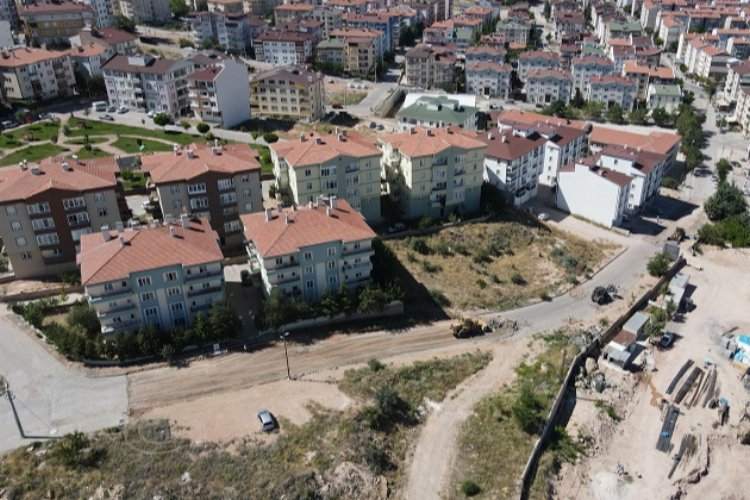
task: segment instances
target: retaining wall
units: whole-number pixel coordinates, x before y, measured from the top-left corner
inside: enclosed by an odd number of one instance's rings
[[[346,322],[402,315],[404,312],[404,306],[402,301],[393,301],[386,305],[383,311],[370,313],[356,313],[351,315],[347,315],[343,313],[330,317],[321,317],[303,320],[283,325],[276,329],[262,331],[262,335],[270,335],[276,332],[282,332],[300,330],[300,329],[333,325]]]

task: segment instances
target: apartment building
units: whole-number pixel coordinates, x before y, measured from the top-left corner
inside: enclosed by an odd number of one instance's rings
[[[555,23],[555,33],[557,41],[561,41],[563,37],[570,33],[579,33],[583,32],[586,25],[586,20],[582,11],[564,11],[562,12],[557,12],[554,19]]]
[[[677,112],[682,100],[683,95],[679,85],[650,84],[647,93],[646,101],[649,109],[661,108],[670,113]]]
[[[318,6],[312,11],[312,19],[322,23],[324,34],[327,38],[332,30],[341,28],[343,25],[343,19],[342,21],[343,12],[339,10],[326,5]]]
[[[383,51],[386,53],[394,51],[398,43],[401,31],[400,20],[400,15],[385,11],[362,14],[350,13],[344,13],[342,17],[345,27],[352,29],[362,29],[370,31],[375,31],[383,33]]]
[[[729,65],[723,93],[725,100],[731,103],[737,102],[741,87],[750,85],[750,61],[745,61],[740,63]]]
[[[472,106],[463,105],[460,101],[445,95],[422,96],[410,105],[402,107],[396,114],[400,130],[408,130],[416,127],[429,128],[438,128],[455,126],[467,130],[475,130],[476,126],[478,109]]]
[[[731,119],[737,123],[738,123],[742,130],[744,138],[747,138],[750,134],[750,86],[741,86],[737,93],[737,103]]]
[[[484,162],[484,179],[503,191],[516,207],[536,197],[538,189],[538,180],[543,168],[544,150],[546,140],[532,128],[523,131],[491,129],[489,132],[478,134],[478,138],[487,144]]]
[[[571,97],[572,85],[572,78],[570,73],[557,70],[530,70],[527,74],[525,81],[526,99],[527,102],[539,104],[548,104],[556,101],[569,102]]]
[[[104,63],[116,54],[133,54],[137,52],[136,46],[137,36],[128,32],[114,28],[95,29],[85,28],[80,33],[70,38],[71,48],[68,53],[75,67],[85,70],[90,76],[97,76],[102,74],[101,67]]]
[[[261,17],[266,17],[273,13],[273,9],[284,2],[281,0],[243,0],[244,11],[253,15]]]
[[[94,24],[99,28],[108,28],[114,26],[114,14],[112,4],[110,0],[82,0],[83,3],[91,7],[94,13]]]
[[[636,83],[620,76],[612,75],[606,75],[604,76],[594,76],[589,79],[585,94],[586,100],[593,102],[599,102],[608,108],[617,103],[625,112],[631,111],[636,101]]]
[[[250,89],[247,68],[243,63],[232,59],[225,59],[217,64],[188,75],[188,95],[194,116],[202,121],[217,124],[225,128],[232,128],[250,119]]]
[[[504,63],[507,52],[504,48],[487,45],[481,45],[468,48],[465,52],[465,59],[466,63],[483,62]]]
[[[104,226],[113,227],[125,218],[121,214],[127,209],[115,178],[119,168],[114,158],[108,157],[83,161],[60,158],[49,158],[37,163],[22,162],[17,166],[3,168],[0,172],[0,232],[15,277],[19,279],[58,275],[62,272],[74,269],[81,236]]]
[[[463,51],[472,45],[477,33],[481,33],[482,21],[475,19],[455,18],[436,22],[423,30],[423,38],[425,43],[440,44],[454,44],[458,49]]]
[[[241,12],[195,11],[182,18],[190,24],[192,39],[195,45],[200,46],[207,42],[213,42],[225,49],[238,52],[245,53],[249,50],[253,42],[253,35],[254,31],[251,25],[254,19],[251,15]]]
[[[290,119],[297,121],[314,122],[322,119],[325,113],[325,103],[324,76],[320,73],[313,73],[301,68],[290,67],[276,69],[266,72],[252,75],[250,82],[250,104],[253,115]]]
[[[346,56],[350,58],[358,58],[362,59],[369,58],[382,62],[382,58],[386,51],[386,35],[383,31],[360,28],[340,28],[331,31],[329,34],[329,40],[341,40],[345,42],[345,45],[360,46],[362,51],[366,48],[367,55],[358,55],[354,53]],[[353,62],[348,65],[354,66]]]
[[[228,14],[240,14],[244,12],[244,5],[242,0],[207,0],[206,5],[208,13],[209,12]]]
[[[275,31],[267,30],[253,40],[253,46],[256,58],[259,61],[272,63],[279,66],[292,65],[302,65],[311,61],[313,56],[313,36],[309,34],[297,32],[289,32]]]
[[[140,24],[146,22],[165,22],[171,19],[171,14],[169,0],[119,0],[119,6],[121,15],[129,18]]]
[[[43,101],[74,94],[75,79],[73,71],[73,66],[67,52],[27,47],[4,51],[0,51],[0,73],[3,77],[2,86],[2,97],[7,100],[22,100]]]
[[[342,285],[353,291],[371,281],[373,249],[372,242],[376,235],[358,212],[345,201],[332,196],[297,207],[279,210],[267,209],[264,213],[241,216],[252,269],[260,273],[265,294],[269,295],[275,290],[307,302],[318,302],[327,291],[336,293]]]
[[[425,89],[444,88],[454,83],[456,65],[458,61],[455,46],[450,45],[446,46],[438,45],[419,44],[406,52],[406,85]]]
[[[260,164],[257,159],[257,153],[246,144],[236,144],[210,147],[204,144],[192,144],[183,150],[176,148],[172,153],[157,153],[141,156],[141,168],[149,175],[151,182],[155,187],[162,213],[167,220],[170,216],[174,218],[184,213],[207,218],[213,228],[217,231],[222,247],[229,248],[241,245],[242,239],[239,215],[262,210],[262,196],[260,180]]]
[[[673,42],[678,42],[681,34],[687,31],[686,23],[675,17],[671,16],[664,16],[661,21],[658,33],[659,38],[663,41],[663,47],[669,47]]]
[[[49,3],[27,4],[20,9],[19,15],[24,24],[24,32],[27,40],[42,43],[65,40],[75,35],[86,26],[95,26],[95,12],[89,5],[67,1],[56,3]]]
[[[290,23],[296,23],[308,19],[312,19],[315,6],[311,3],[284,3],[273,8],[275,25],[282,25]]]
[[[149,55],[115,55],[101,67],[110,105],[143,112],[152,111],[168,114],[174,119],[190,112],[190,104],[186,78],[191,69],[189,60],[157,59]]]
[[[636,83],[636,98],[639,100],[646,100],[648,88],[650,84],[672,84],[676,82],[674,71],[670,68],[659,66],[644,66],[635,61],[625,61],[623,65],[622,76]]]
[[[101,333],[106,336],[136,331],[145,326],[154,326],[163,332],[190,327],[200,313],[207,314],[213,305],[221,303],[224,298],[223,256],[218,244],[216,232],[210,229],[207,219],[184,216],[182,220],[148,226],[114,230],[108,229],[81,237],[81,252],[78,257],[82,282],[88,302],[96,312],[101,324]]]
[[[590,157],[585,161],[570,163],[559,171],[557,181],[557,189],[555,195],[557,208],[563,211],[583,218],[607,227],[614,227],[622,224],[629,195],[629,188],[633,178],[628,175],[596,164],[594,159]]]
[[[307,135],[301,135],[299,141],[281,141],[270,145],[277,187],[283,191],[288,191],[295,204],[300,205],[316,200],[320,196],[334,196],[345,200],[369,222],[378,223],[381,217],[380,208],[381,181],[380,162],[381,153],[372,140],[354,132],[342,132],[337,134],[322,135],[314,133]]]
[[[378,137],[383,153],[382,160],[390,197],[397,202],[406,218],[415,219],[426,217],[441,218],[453,213],[470,214],[479,211],[481,185],[483,181],[484,161],[487,146],[472,133],[452,128],[441,128],[435,129],[413,128],[406,132]]]
[[[527,45],[532,27],[529,23],[517,19],[510,18],[502,20],[499,20],[496,26],[495,33],[504,37],[507,43],[511,43],[525,46]]]
[[[614,70],[614,65],[611,60],[600,56],[587,56],[583,57],[574,58],[571,63],[573,82],[573,90],[579,89],[583,95],[586,91],[587,86],[589,79],[593,76],[601,76],[613,74]]]
[[[533,70],[558,70],[560,65],[560,58],[558,54],[544,51],[528,51],[519,55],[518,60],[518,76],[522,82],[526,82],[528,73]]]
[[[727,73],[727,66],[734,58],[725,51],[716,47],[709,45],[705,45],[695,50],[696,56],[694,65],[688,68],[695,74],[704,78],[714,78],[719,79],[724,77]]]
[[[11,29],[17,29],[19,25],[20,17],[19,19],[18,4],[13,0],[0,0],[0,20],[8,22]]]
[[[511,91],[511,81],[512,67],[508,64],[493,62],[467,62],[465,71],[466,79],[466,92],[491,97],[499,97],[506,100],[508,99]]]
[[[661,154],[645,151],[641,148],[618,146],[606,146],[598,153],[597,165],[628,175],[632,178],[629,189],[625,212],[629,214],[636,213],[643,209],[648,201],[657,193],[661,185],[661,181],[667,168],[667,157]]]
[[[383,32],[351,28],[331,30],[330,39],[320,42],[317,46],[317,61],[332,64],[339,66],[348,73],[354,75],[366,76],[376,71],[377,67],[383,63],[384,37]]]
[[[589,135],[589,144],[592,152],[597,152],[608,146],[639,147],[644,151],[666,156],[667,167],[671,167],[675,163],[681,142],[681,136],[673,133],[657,131],[653,131],[648,134],[642,134],[613,129],[597,125],[594,126]]]

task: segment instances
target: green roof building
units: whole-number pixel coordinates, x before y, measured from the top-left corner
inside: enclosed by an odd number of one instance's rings
[[[446,96],[423,96],[409,106],[400,110],[397,114],[400,130],[408,130],[418,126],[428,128],[439,128],[453,126],[457,126],[467,130],[476,130],[477,113],[478,109],[474,107],[461,105],[459,101]]]

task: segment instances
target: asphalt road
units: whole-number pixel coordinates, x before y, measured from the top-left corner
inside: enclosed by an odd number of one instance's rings
[[[4,306],[0,308],[0,374],[5,378],[14,397],[13,401],[26,438],[21,437],[8,397],[0,397],[0,452],[6,451],[35,440],[62,435],[76,430],[91,431],[118,424],[127,420],[128,401],[125,376],[91,378],[71,371],[53,357],[10,320],[10,312]]]

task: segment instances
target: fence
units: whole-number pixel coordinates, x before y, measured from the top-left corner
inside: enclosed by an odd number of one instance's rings
[[[591,356],[598,357],[602,347],[606,345],[621,329],[627,320],[635,313],[648,304],[649,300],[658,293],[662,286],[674,277],[686,264],[686,260],[680,256],[665,275],[632,306],[606,330],[586,346],[580,352],[574,359],[567,373],[555,398],[544,427],[539,437],[535,443],[522,475],[520,489],[520,500],[528,499],[531,486],[536,474],[539,459],[547,444],[553,429],[561,421],[562,413],[562,407],[568,391],[573,385],[574,379],[579,367],[584,363],[587,357]]]

